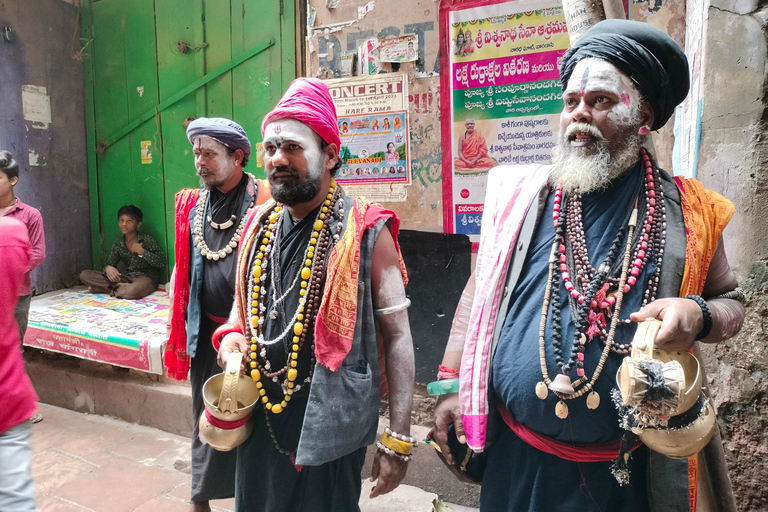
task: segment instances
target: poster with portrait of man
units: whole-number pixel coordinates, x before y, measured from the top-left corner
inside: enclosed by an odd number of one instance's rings
[[[445,0],[440,11],[441,49],[441,91],[447,92],[441,106],[443,148],[443,232],[476,236],[480,234],[488,170],[500,165],[549,164],[557,136],[559,114],[562,108],[559,74],[560,59],[570,45],[561,2],[550,0],[521,0],[514,2]]]

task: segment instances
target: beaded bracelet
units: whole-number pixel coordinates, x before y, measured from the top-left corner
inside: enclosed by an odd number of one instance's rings
[[[744,303],[746,296],[744,291],[741,287],[737,287],[730,291],[708,298],[707,300],[722,299],[729,299],[738,301]]]
[[[691,294],[686,296],[685,298],[695,301],[701,309],[703,317],[703,326],[701,330],[695,338],[697,341],[706,338],[710,333],[713,326],[713,319],[711,311],[706,301],[700,296]]]
[[[389,435],[385,432],[383,433],[380,441],[382,445],[392,450],[401,455],[410,455],[413,448],[413,443],[409,443],[401,440]]]
[[[413,445],[417,444],[416,443],[416,439],[412,437],[397,433],[393,431],[388,427],[385,427],[384,432],[390,436],[397,439]]]
[[[243,334],[243,331],[240,325],[236,325],[227,323],[218,327],[214,332],[211,339],[214,349],[218,352],[220,348],[221,339],[228,334],[232,333],[236,333]]]
[[[412,461],[413,457],[412,455],[403,455],[398,453],[391,449],[385,446],[380,442],[376,443],[378,450],[390,456],[396,457],[406,462]]]

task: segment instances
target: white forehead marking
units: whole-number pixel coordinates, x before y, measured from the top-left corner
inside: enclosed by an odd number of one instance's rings
[[[216,140],[208,136],[202,135],[194,138],[193,143],[193,147],[197,149],[215,150],[220,149],[225,147],[220,143]]]
[[[609,120],[618,125],[626,125],[631,121],[640,104],[640,95],[631,80],[616,67],[612,64],[604,60],[593,58],[582,59],[577,63],[569,79],[564,95],[579,93],[583,82],[585,92],[601,91],[618,95],[619,101],[608,115]],[[585,72],[588,68],[588,72],[585,80]]]
[[[264,143],[270,142],[277,145],[281,144],[283,141],[288,140],[299,143],[306,148],[310,145],[316,145],[317,141],[315,132],[307,125],[295,119],[280,119],[268,124],[265,130],[265,136]]]
[[[324,160],[317,134],[307,125],[295,119],[281,119],[268,124],[265,129],[265,133],[264,144],[270,143],[279,146],[285,141],[289,141],[297,143],[304,149],[304,157],[306,158],[309,172],[312,177],[317,177],[321,175],[324,170],[323,164]]]

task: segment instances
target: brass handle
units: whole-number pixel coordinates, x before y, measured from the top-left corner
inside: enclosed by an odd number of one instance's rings
[[[240,368],[244,354],[238,351],[233,351],[230,356],[225,371],[218,405],[218,409],[226,413],[234,413],[238,410],[237,393],[237,386],[240,375]]]

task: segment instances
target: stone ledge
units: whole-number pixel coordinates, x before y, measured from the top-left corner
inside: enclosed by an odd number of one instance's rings
[[[72,358],[33,357],[27,357],[26,368],[41,402],[85,413],[115,417],[128,422],[149,426],[168,432],[189,437],[192,431],[192,420],[190,412],[192,408],[191,390],[189,386],[157,381],[149,376],[140,375],[104,364],[90,362],[84,363]]]

